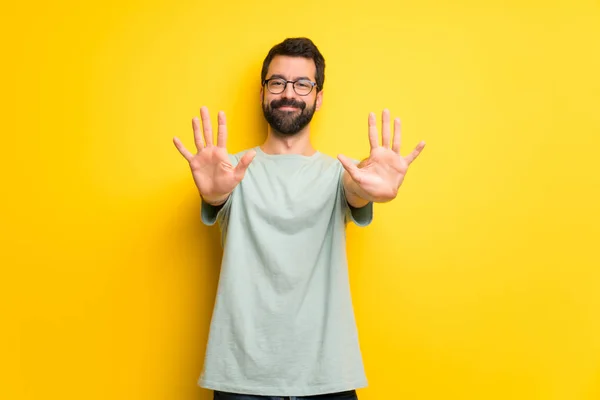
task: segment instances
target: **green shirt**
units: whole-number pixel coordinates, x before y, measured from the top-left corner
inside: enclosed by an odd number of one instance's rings
[[[305,396],[356,389],[367,386],[350,293],[346,253],[345,227],[348,220],[365,227],[372,221],[373,203],[357,209],[347,204],[342,183],[343,167],[338,160],[318,152],[311,156],[295,155],[268,155],[256,146],[256,155],[244,177],[223,206],[214,207],[202,202],[201,219],[207,226],[219,222],[224,250],[219,282],[211,324],[203,372],[198,382],[201,387],[215,390],[247,394],[275,396]],[[229,156],[234,166],[243,153]]]

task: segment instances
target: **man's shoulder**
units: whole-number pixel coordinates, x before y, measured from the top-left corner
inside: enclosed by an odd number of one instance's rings
[[[333,163],[338,162],[337,158],[335,158],[327,154],[320,152],[318,152],[319,159],[323,162],[329,163]]]
[[[316,159],[318,162],[327,167],[342,168],[343,168],[342,164],[341,163],[337,158],[324,153],[318,152],[318,156]]]
[[[228,154],[230,160],[233,165],[236,166],[239,161],[243,156],[246,153],[255,148],[249,148],[232,154]]]

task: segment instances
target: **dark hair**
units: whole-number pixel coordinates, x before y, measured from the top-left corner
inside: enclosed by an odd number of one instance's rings
[[[288,38],[271,48],[263,63],[261,75],[261,83],[265,80],[268,69],[271,62],[274,57],[280,55],[285,56],[302,57],[311,59],[314,61],[316,68],[316,75],[315,77],[318,91],[323,90],[324,80],[325,61],[324,58],[314,43],[308,38],[301,37],[299,38]]]

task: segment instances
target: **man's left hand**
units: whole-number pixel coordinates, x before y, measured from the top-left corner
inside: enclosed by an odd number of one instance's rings
[[[401,126],[399,117],[394,119],[394,131],[393,140],[390,147],[390,115],[389,110],[385,109],[382,114],[382,142],[379,146],[378,132],[374,113],[370,113],[368,119],[368,127],[370,146],[370,156],[357,165],[346,156],[338,155],[338,158],[346,170],[352,181],[350,185],[351,194],[371,202],[387,202],[395,198],[407,172],[409,166],[417,157],[426,145],[422,140],[408,156],[400,156],[401,138],[400,130]]]

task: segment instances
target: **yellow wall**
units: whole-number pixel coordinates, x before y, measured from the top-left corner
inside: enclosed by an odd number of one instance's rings
[[[258,102],[260,64],[269,48],[286,37],[305,35],[314,39],[327,60],[324,104],[313,124],[314,142],[322,152],[362,158],[368,153],[367,114],[387,107],[403,120],[404,155],[421,139],[428,141],[426,149],[412,167],[396,201],[376,207],[376,221],[368,229],[349,228],[349,257],[356,314],[370,387],[359,392],[361,399],[600,400],[600,183],[598,161],[600,143],[600,7],[598,1],[459,1],[277,2],[163,2],[131,1],[39,3],[3,6],[0,26],[2,41],[1,195],[0,356],[0,399],[208,399],[210,393],[196,386],[204,354],[221,253],[217,231],[200,224],[198,197],[187,166],[170,141],[175,134],[192,148],[191,119],[202,105],[227,111],[231,152],[261,143],[266,130]]]

